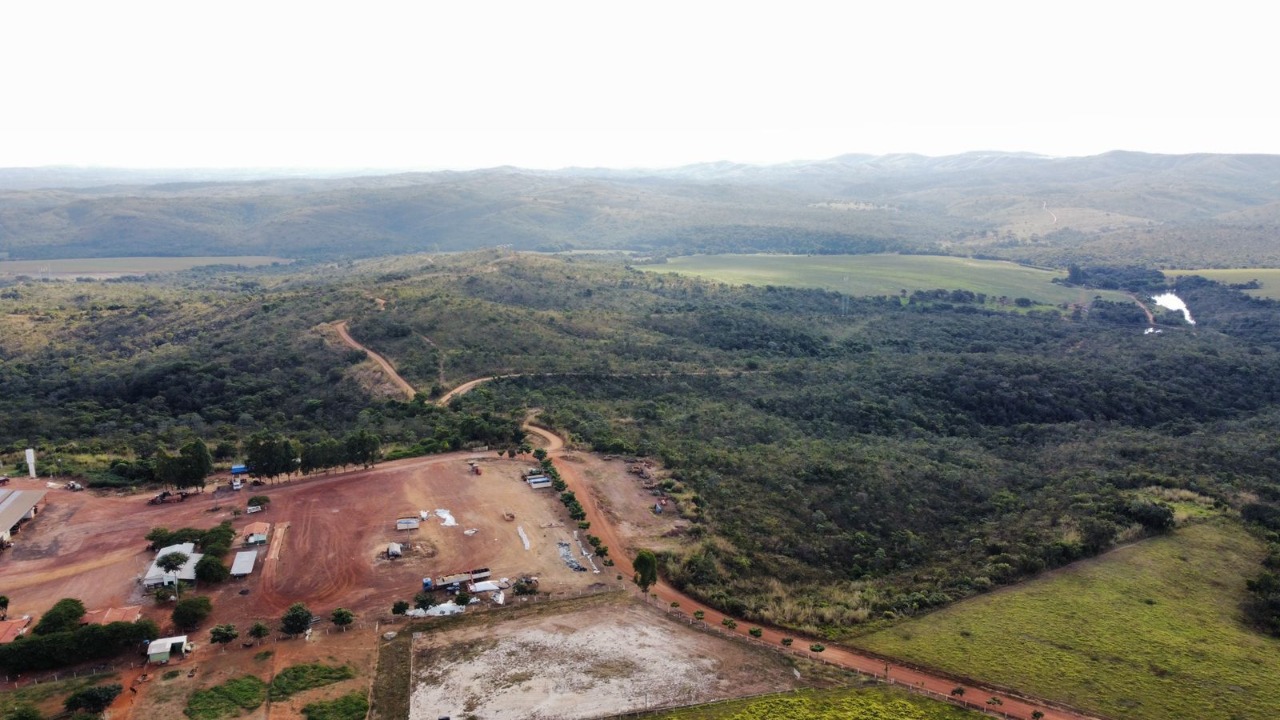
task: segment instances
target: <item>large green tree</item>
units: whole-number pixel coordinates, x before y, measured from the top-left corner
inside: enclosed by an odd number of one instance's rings
[[[80,600],[72,598],[65,598],[60,600],[42,616],[40,620],[32,629],[33,634],[44,635],[77,629],[86,611],[85,607]]]
[[[294,442],[278,434],[263,431],[254,434],[245,443],[246,462],[254,475],[274,480],[281,475],[287,475],[298,469],[298,449]]]
[[[640,587],[643,592],[647,593],[649,588],[657,582],[658,561],[655,554],[651,550],[643,549],[638,552],[633,565],[635,572],[635,581]]]
[[[301,603],[295,603],[288,608],[281,618],[281,631],[289,635],[297,635],[306,631],[310,626],[313,614],[307,606]]]
[[[158,454],[154,465],[156,478],[161,482],[181,489],[198,488],[202,490],[213,467],[213,460],[206,445],[201,439],[196,439],[182,445],[177,455],[172,456],[165,453]]]
[[[380,457],[381,442],[379,437],[367,430],[362,429],[348,435],[344,442],[347,461],[351,464],[357,464],[367,468],[373,466]]]

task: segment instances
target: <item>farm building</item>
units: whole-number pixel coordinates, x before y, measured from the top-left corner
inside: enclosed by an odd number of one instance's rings
[[[243,577],[248,576],[252,572],[256,559],[257,551],[255,550],[237,552],[230,571],[231,577]]]
[[[387,553],[388,558],[401,557],[403,553],[402,544],[393,542],[388,544]]]
[[[186,635],[158,639],[150,643],[147,650],[148,661],[160,664],[167,663],[172,654],[176,653],[182,656],[194,649],[192,644],[188,642]]]
[[[180,581],[195,582],[195,566],[204,555],[194,552],[194,543],[183,543],[163,548],[157,552],[156,559],[149,568],[143,579],[143,586],[149,589],[163,585],[172,585]],[[187,562],[175,572],[169,573],[160,568],[157,563],[160,558],[174,552],[184,553],[188,556]]]
[[[120,608],[110,608],[88,611],[80,620],[81,625],[95,624],[104,625],[115,622],[126,622],[133,623],[142,618],[142,606],[127,606]]]
[[[397,519],[396,524],[396,530],[414,530],[419,528],[420,524],[420,519],[407,517],[403,518]]]
[[[0,644],[10,643],[27,632],[32,620],[31,616],[27,616],[17,619],[0,621]]]
[[[270,529],[270,524],[266,522],[257,522],[248,524],[244,529],[245,545],[263,545],[268,542]]]
[[[42,491],[20,490],[0,490],[0,544],[7,543],[11,540],[12,535],[17,532],[20,524],[34,517],[43,509],[45,504],[44,500],[46,493]]]
[[[543,477],[539,477],[535,478],[530,478],[528,482],[530,489],[543,489],[551,487],[552,482],[549,478]]]

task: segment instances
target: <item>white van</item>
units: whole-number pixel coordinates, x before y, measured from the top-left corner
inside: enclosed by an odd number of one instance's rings
[[[243,486],[243,481],[238,478],[233,478],[231,481],[231,489],[235,491],[241,490]]]

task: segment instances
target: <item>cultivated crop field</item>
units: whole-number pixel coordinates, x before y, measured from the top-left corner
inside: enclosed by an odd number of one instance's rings
[[[719,703],[645,716],[647,720],[770,720],[781,718],[792,720],[958,720],[984,717],[978,713],[881,686],[859,689],[819,690],[802,690],[787,694]]]
[[[60,279],[83,277],[99,279],[151,273],[174,272],[209,265],[227,265],[252,267],[291,262],[283,258],[267,256],[193,256],[189,257],[120,257],[0,261],[0,277],[22,275]]]
[[[1045,304],[1087,303],[1097,294],[1109,299],[1128,301],[1122,293],[1062,287],[1052,283],[1052,279],[1066,274],[1006,262],[939,256],[898,255],[761,255],[710,255],[671,258],[665,265],[643,267],[648,270],[692,275],[731,284],[771,285],[826,289],[854,296],[896,295],[902,290],[963,289],[986,294],[993,300],[1001,295],[1009,298],[1026,297]]]
[[[1259,720],[1276,717],[1280,706],[1280,643],[1241,626],[1244,578],[1256,574],[1262,551],[1260,543],[1234,523],[1218,518],[1181,528],[1170,535],[1118,549],[1095,560],[1082,562],[1028,583],[966,601],[924,617],[851,641],[858,646],[966,676],[980,678],[1112,717],[1157,720],[1172,718],[1229,718]]]

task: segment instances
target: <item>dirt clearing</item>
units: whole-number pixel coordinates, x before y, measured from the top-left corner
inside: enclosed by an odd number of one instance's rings
[[[791,667],[782,656],[695,631],[625,597],[616,596],[569,614],[503,619],[493,615],[494,622],[468,623],[461,627],[422,633],[413,644],[414,672],[410,719],[429,720],[444,716],[520,720],[595,718],[664,705],[698,703],[748,694],[787,690],[797,683]]]

